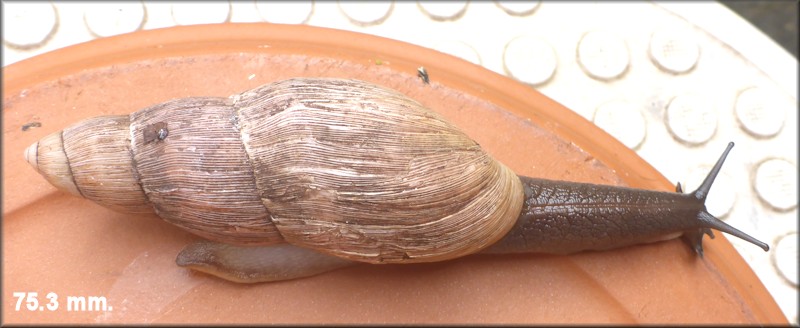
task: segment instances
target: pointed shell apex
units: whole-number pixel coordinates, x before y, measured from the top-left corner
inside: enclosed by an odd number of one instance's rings
[[[31,145],[25,149],[24,157],[27,162],[38,171],[38,160],[37,156],[38,146],[38,142],[36,142]]]
[[[59,189],[70,193],[77,196],[82,196],[74,181],[68,159],[63,147],[63,141],[61,132],[56,132],[43,138],[26,149],[25,153],[26,159],[34,168],[52,184]]]

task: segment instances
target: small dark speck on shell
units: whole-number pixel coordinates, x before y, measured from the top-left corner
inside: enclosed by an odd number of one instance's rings
[[[145,126],[143,130],[143,139],[144,143],[148,143],[154,141],[162,141],[166,139],[169,133],[167,123],[165,122],[158,122]]]

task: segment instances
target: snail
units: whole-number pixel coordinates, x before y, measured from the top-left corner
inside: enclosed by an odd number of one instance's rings
[[[699,189],[691,193],[658,191],[533,178],[518,175],[483,151],[477,143],[437,114],[397,91],[358,80],[323,78],[295,78],[267,84],[227,98],[197,97],[170,100],[127,115],[90,118],[43,138],[25,150],[25,159],[55,187],[115,210],[132,213],[156,213],[160,218],[205,239],[186,246],[178,255],[176,264],[236,282],[276,281],[310,276],[357,263],[412,263],[442,261],[477,253],[542,253],[565,254],[591,250],[603,250],[682,237],[702,257],[702,235],[713,237],[712,228],[736,236],[767,250],[768,246],[707,213],[704,202],[713,182],[734,143],[730,143]]]

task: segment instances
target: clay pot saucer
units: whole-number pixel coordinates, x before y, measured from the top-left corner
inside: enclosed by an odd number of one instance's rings
[[[56,190],[23,161],[23,150],[31,143],[78,120],[98,115],[124,114],[173,98],[192,96],[227,96],[271,81],[300,76],[354,77],[397,89],[450,119],[494,156],[520,174],[546,178],[619,185],[669,191],[675,187],[640,157],[591,123],[529,87],[455,57],[402,42],[362,34],[315,27],[262,24],[223,24],[150,30],[88,42],[31,58],[4,68],[3,247],[4,318],[6,323],[240,323],[699,323],[784,324],[788,323],[769,293],[724,236],[705,241],[706,257],[701,260],[680,239],[604,252],[588,252],[567,256],[524,255],[514,256],[472,256],[448,262],[413,265],[357,266],[304,279],[251,285],[235,284],[175,266],[175,254],[195,237],[153,216],[120,214]],[[40,304],[47,304],[46,294],[53,292],[62,306],[54,310],[17,310],[11,292],[37,292]],[[67,312],[68,296],[104,296],[109,311]],[[430,85],[417,78],[417,67],[424,66],[430,74]],[[34,121],[41,127],[22,129]]]

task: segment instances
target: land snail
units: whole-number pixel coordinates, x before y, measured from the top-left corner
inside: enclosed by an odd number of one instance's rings
[[[26,149],[25,159],[56,187],[121,212],[155,213],[168,222],[204,238],[180,251],[176,264],[238,282],[263,282],[306,277],[357,263],[410,263],[443,261],[475,253],[541,253],[566,254],[589,250],[603,250],[681,237],[702,257],[702,235],[713,237],[712,228],[734,235],[766,250],[770,247],[709,214],[703,202],[733,143],[725,151],[699,188],[691,193],[655,191],[622,187],[549,180],[519,176],[484,152],[479,145],[443,118],[395,90],[356,80],[321,78],[295,78],[267,84],[228,98],[197,97],[172,100],[126,115],[91,118],[41,139]]]

